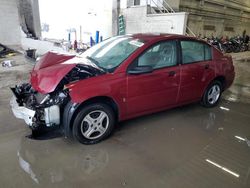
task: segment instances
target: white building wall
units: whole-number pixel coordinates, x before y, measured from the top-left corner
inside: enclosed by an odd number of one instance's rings
[[[21,41],[21,32],[19,18],[17,5],[17,1],[15,0],[1,0],[0,5],[0,43],[7,45],[20,45]]]
[[[49,32],[42,32],[42,38],[68,39],[68,29],[75,28],[77,33],[77,40],[81,39],[80,38],[80,26],[82,26],[82,38],[83,42],[89,42],[91,35],[94,39],[96,30],[100,31],[100,36],[103,36],[103,40],[112,36],[112,24],[113,26],[112,17],[112,11],[114,11],[112,5],[113,0],[104,0],[106,1],[98,0],[93,0],[89,1],[81,0],[71,0],[70,2],[67,0],[39,0],[40,13],[41,19],[41,23],[45,23],[49,24]],[[71,41],[75,41],[75,34],[71,32]],[[60,8],[55,11],[55,9],[60,3]]]
[[[186,26],[188,14],[184,12],[175,13],[161,14],[147,14],[147,7],[145,6],[138,6],[134,7],[131,7],[124,10],[123,9],[123,13],[125,17],[126,29],[126,33],[144,33],[151,32],[170,33],[181,34],[185,34],[186,30]]]

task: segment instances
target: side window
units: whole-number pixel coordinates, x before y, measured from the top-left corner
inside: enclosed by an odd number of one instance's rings
[[[168,41],[166,42],[162,42],[158,44],[153,46],[148,49],[138,58],[137,62],[137,66],[152,66],[153,69],[156,69],[166,67],[173,66],[177,64],[176,55],[177,54],[176,49],[176,41]]]
[[[212,60],[212,58],[211,47],[209,45],[205,44],[204,43],[205,51],[205,60]]]
[[[181,41],[182,55],[182,60],[183,64],[187,64],[200,61],[211,60],[211,49],[209,45],[200,42],[194,41]]]

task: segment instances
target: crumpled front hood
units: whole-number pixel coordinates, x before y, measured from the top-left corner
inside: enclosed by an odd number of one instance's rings
[[[78,57],[76,61],[76,56],[75,55],[71,55],[61,54],[53,52],[49,52],[46,54],[37,62],[32,71],[31,74],[30,82],[31,82],[33,88],[37,91],[44,94],[49,93],[55,90],[56,87],[66,74],[74,68],[79,60],[79,58]]]

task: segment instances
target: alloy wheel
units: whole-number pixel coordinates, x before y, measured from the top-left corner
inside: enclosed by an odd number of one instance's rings
[[[220,86],[218,85],[214,85],[209,89],[208,93],[208,97],[207,95],[208,99],[208,102],[211,104],[215,104],[218,100],[220,96],[221,91],[220,90]]]
[[[84,137],[88,139],[96,139],[100,137],[105,133],[108,128],[109,124],[109,118],[107,114],[104,111],[100,110],[96,110],[88,113],[84,118],[81,123],[81,132]]]

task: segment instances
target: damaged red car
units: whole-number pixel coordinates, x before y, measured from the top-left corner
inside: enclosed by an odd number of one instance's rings
[[[36,131],[44,127],[51,127],[60,126],[66,136],[72,136],[83,144],[94,144],[108,137],[114,129],[117,122],[135,117],[160,111],[189,103],[200,101],[203,106],[210,107],[217,105],[222,92],[232,84],[235,74],[231,56],[223,54],[215,48],[203,41],[192,37],[170,34],[135,34],[110,38],[96,45],[80,55],[69,55],[50,52],[44,55],[35,65],[31,73],[30,82],[11,88],[14,94],[11,104],[12,110],[15,116],[24,120],[32,130]]]

